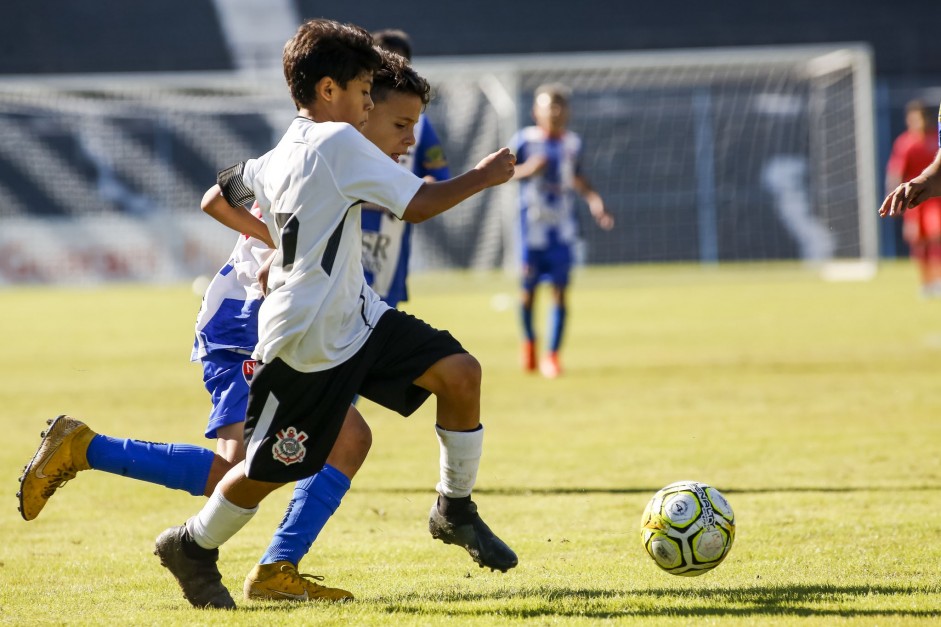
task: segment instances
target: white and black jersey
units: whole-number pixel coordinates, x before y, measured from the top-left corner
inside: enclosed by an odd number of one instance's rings
[[[221,172],[219,182],[226,199],[234,206],[255,196],[278,250],[269,275],[270,291],[259,312],[259,340],[253,357],[267,364],[278,358],[299,372],[318,372],[348,360],[363,346],[379,318],[389,309],[366,283],[362,266],[362,244],[360,206],[364,201],[385,207],[400,218],[423,181],[397,164],[348,123],[317,123],[305,118],[296,118],[276,147],[261,157]]]

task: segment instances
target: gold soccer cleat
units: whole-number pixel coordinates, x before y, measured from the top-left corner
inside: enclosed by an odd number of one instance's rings
[[[353,594],[343,589],[325,587],[311,580],[324,580],[319,576],[299,573],[294,565],[287,561],[280,561],[270,564],[256,564],[253,570],[246,578],[244,586],[244,595],[246,599],[283,600],[304,602],[311,601],[343,602],[353,600]]]
[[[90,441],[96,434],[82,422],[65,415],[61,415],[53,420],[47,420],[48,428],[41,434],[43,438],[37,451],[25,468],[20,480],[19,503],[19,510],[23,518],[28,521],[35,519],[57,489],[76,476],[77,472],[89,469],[86,454]]]

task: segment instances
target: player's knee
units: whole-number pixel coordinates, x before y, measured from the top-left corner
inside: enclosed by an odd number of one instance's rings
[[[352,448],[364,461],[372,445],[372,433],[370,428],[364,420],[360,419],[354,423],[348,436]]]
[[[213,460],[201,495],[207,496],[211,496],[216,486],[226,474],[235,464],[230,460],[223,457],[217,453],[213,455]]]
[[[482,369],[477,359],[469,354],[453,355],[449,360],[444,375],[444,393],[454,399],[471,399],[479,397],[480,393],[482,376]]]
[[[233,465],[243,460],[246,453],[243,434],[244,432],[244,423],[241,422],[233,424],[225,425],[216,429],[217,444],[216,449],[216,453]]]
[[[327,461],[349,476],[352,477],[365,460],[372,445],[372,436],[371,429],[356,409],[351,408],[332,451]]]

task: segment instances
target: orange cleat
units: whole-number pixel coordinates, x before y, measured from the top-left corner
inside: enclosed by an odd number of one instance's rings
[[[535,372],[537,365],[535,342],[528,340],[523,342],[521,349],[521,364],[524,371],[529,372]]]
[[[559,360],[558,353],[554,352],[549,352],[543,359],[540,364],[540,371],[544,377],[552,379],[559,377],[562,373],[561,366]]]

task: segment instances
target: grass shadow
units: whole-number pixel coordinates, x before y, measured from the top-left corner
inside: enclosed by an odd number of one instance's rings
[[[377,600],[390,613],[478,617],[491,615],[503,618],[529,618],[551,616],[597,618],[635,617],[672,617],[687,618],[717,616],[740,617],[780,616],[941,618],[941,609],[859,608],[862,598],[871,604],[881,597],[898,597],[929,593],[941,593],[941,587],[876,586],[788,585],[784,586],[722,587],[698,590],[680,590],[669,588],[625,590],[544,586],[498,594],[467,592],[446,592],[430,597],[418,593]]]
[[[624,488],[602,487],[475,487],[474,495],[513,496],[543,496],[588,495],[594,494],[611,495],[653,494],[663,487],[628,487]],[[721,488],[722,494],[776,494],[799,493],[861,493],[884,492],[928,492],[941,491],[941,485],[913,485],[904,487],[892,486],[791,486],[748,488]],[[368,493],[409,494],[432,494],[434,490],[428,487],[395,487],[385,488],[357,487],[357,492]]]

